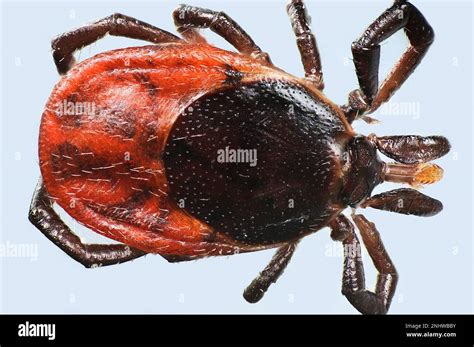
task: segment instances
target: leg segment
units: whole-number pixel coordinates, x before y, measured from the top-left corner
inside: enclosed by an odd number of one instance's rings
[[[128,16],[117,13],[95,22],[59,36],[52,41],[53,57],[59,73],[64,74],[73,66],[75,61],[73,55],[76,50],[93,43],[108,34],[115,36],[120,36],[147,41],[154,43],[175,42],[180,41],[180,38],[170,33]]]
[[[49,239],[72,258],[86,267],[113,265],[129,261],[147,254],[140,250],[121,244],[113,244],[109,245],[103,244],[85,244],[73,233],[52,208],[53,200],[48,196],[41,178],[34,193],[29,213],[29,220]]]
[[[435,215],[443,210],[443,206],[441,202],[417,191],[413,189],[397,189],[372,196],[364,201],[361,206],[362,208],[371,207],[376,209],[399,213],[401,214],[427,217]]]
[[[425,137],[412,135],[400,136],[394,136],[378,137],[372,134],[367,137],[376,145],[378,150],[388,157],[393,159],[401,163],[406,164],[425,163],[439,158],[447,154],[451,148],[449,142],[445,137],[439,136],[435,136]]]
[[[255,303],[261,300],[271,284],[276,282],[276,281],[281,275],[291,259],[298,243],[290,243],[278,249],[269,264],[265,268],[252,282],[245,290],[243,296],[250,303]]]
[[[353,219],[359,230],[365,246],[378,272],[375,294],[365,291],[365,294],[359,293],[349,294],[355,302],[363,304],[361,306],[362,309],[365,303],[371,303],[374,311],[366,313],[387,313],[394,295],[398,279],[398,275],[394,266],[381,240],[380,235],[374,224],[370,222],[362,215],[354,215]],[[365,307],[370,308],[370,304]],[[368,292],[372,295],[367,295]]]
[[[315,37],[311,31],[309,18],[303,0],[291,0],[287,7],[287,11],[297,40],[297,45],[300,52],[301,58],[304,68],[306,78],[315,84],[317,88],[321,90],[324,89],[324,85],[322,69],[320,56]]]
[[[185,40],[194,43],[206,44],[207,40],[200,34],[199,30],[191,27],[178,27],[177,30]]]
[[[226,40],[236,48],[240,52],[246,54],[267,64],[271,64],[269,56],[259,48],[248,34],[231,18],[227,14],[197,7],[181,5],[173,12],[174,20],[179,32],[185,32],[190,29],[208,28]],[[190,35],[195,36],[195,30],[191,30]]]
[[[379,234],[374,225],[366,220],[364,216],[358,215],[353,216],[355,222],[360,230],[362,238],[379,274],[377,280],[376,289],[374,293],[365,289],[365,280],[360,245],[352,224],[345,216],[339,215],[330,225],[332,232],[331,236],[334,240],[343,241],[345,258],[344,260],[342,292],[353,306],[360,312],[364,314],[386,314],[390,306],[391,301],[395,291],[398,277],[395,269],[384,247]]]
[[[417,67],[427,52],[434,39],[434,32],[432,28],[418,9],[406,0],[396,0],[393,6],[384,12],[364,33],[352,46],[353,57],[357,75],[361,89],[360,93],[352,94],[349,98],[349,104],[343,107],[349,119],[354,119],[358,114],[372,113],[383,103],[389,100],[392,95],[396,92]],[[380,55],[380,43],[401,29],[404,30],[410,42],[410,46],[405,52],[379,88],[378,78]]]

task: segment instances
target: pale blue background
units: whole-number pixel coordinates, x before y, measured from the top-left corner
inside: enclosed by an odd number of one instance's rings
[[[33,244],[38,247],[38,259],[6,257],[1,259],[1,312],[12,313],[356,313],[340,292],[342,257],[332,254],[341,247],[331,241],[327,229],[306,238],[301,244],[286,272],[258,305],[247,304],[241,297],[243,289],[268,262],[274,251],[203,260],[179,264],[169,264],[161,257],[152,255],[123,265],[87,270],[60,251],[27,221],[28,204],[39,174],[37,155],[37,138],[42,108],[58,77],[51,55],[50,40],[56,35],[116,12],[121,12],[174,32],[171,13],[179,1],[147,1],[3,2],[1,8],[1,132],[0,199],[1,242]],[[400,274],[400,280],[390,313],[472,313],[473,270],[472,205],[472,142],[473,96],[472,83],[473,15],[471,2],[413,0],[430,21],[437,34],[436,42],[417,71],[394,97],[393,102],[419,102],[420,118],[409,115],[374,114],[384,123],[370,126],[360,122],[355,123],[356,130],[364,134],[374,132],[380,135],[397,134],[445,135],[452,142],[452,152],[438,163],[446,170],[445,180],[436,185],[425,188],[423,192],[443,201],[445,210],[434,218],[417,218],[377,211],[366,211],[366,216],[377,224],[385,244]],[[327,95],[338,104],[344,103],[348,92],[357,87],[349,45],[392,1],[307,1],[319,44],[324,68]],[[274,63],[292,74],[302,75],[302,69],[283,1],[220,1],[188,0],[190,4],[224,10],[245,28],[262,48],[270,53]],[[386,73],[407,43],[401,32],[383,44],[382,74]],[[81,59],[109,49],[143,44],[138,41],[109,37],[80,52]],[[106,240],[80,227],[63,213],[64,219],[89,242]],[[373,287],[376,275],[367,255],[365,261],[368,287]],[[207,33],[212,42],[229,47],[214,35]],[[395,187],[385,184],[377,188],[377,192]]]

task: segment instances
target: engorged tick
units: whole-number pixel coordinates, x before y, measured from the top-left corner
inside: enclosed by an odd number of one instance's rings
[[[302,238],[326,227],[331,228],[331,237],[352,251],[345,252],[342,292],[356,309],[367,314],[387,313],[397,282],[397,273],[374,225],[361,215],[352,213],[352,218],[379,273],[375,292],[366,290],[359,241],[352,223],[342,212],[347,208],[373,208],[405,214],[431,216],[443,210],[440,202],[411,188],[398,189],[372,196],[374,187],[384,182],[404,183],[415,188],[438,181],[442,176],[442,169],[431,162],[449,152],[449,142],[443,137],[359,135],[354,132],[350,124],[357,119],[372,121],[368,116],[388,100],[418,66],[434,39],[433,30],[419,11],[406,0],[397,0],[352,45],[353,58],[360,88],[350,93],[348,104],[338,107],[325,96],[320,57],[302,0],[291,0],[287,7],[304,67],[305,78],[295,77],[274,66],[269,58],[239,25],[224,13],[183,5],[172,13],[182,38],[130,17],[116,14],[57,37],[52,43],[54,61],[62,77],[49,98],[42,117],[39,139],[39,160],[42,175],[34,195],[29,214],[30,221],[63,251],[87,267],[104,266],[128,261],[149,253],[160,254],[170,262],[278,248],[274,258],[244,292],[246,301],[257,302],[282,273]],[[402,28],[406,31],[410,46],[380,86],[378,82],[380,43]],[[108,51],[76,64],[73,53],[108,34],[150,41],[153,45]],[[83,244],[52,208],[55,202],[76,220],[94,231],[122,243],[111,245]],[[208,44],[198,31],[207,27],[232,44],[238,52],[223,50]],[[377,150],[397,162],[388,164],[380,160]]]

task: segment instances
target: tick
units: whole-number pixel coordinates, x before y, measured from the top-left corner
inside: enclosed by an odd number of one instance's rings
[[[301,239],[326,227],[331,230],[331,238],[345,245],[342,292],[356,309],[365,314],[387,313],[399,278],[374,224],[355,211],[361,207],[419,216],[433,216],[442,210],[442,203],[413,189],[436,182],[442,177],[442,169],[432,162],[450,150],[449,140],[440,136],[366,136],[356,133],[350,125],[357,119],[371,121],[369,115],[390,99],[420,63],[434,40],[433,30],[418,9],[407,1],[397,0],[352,45],[353,60],[360,88],[350,93],[347,104],[338,107],[323,94],[324,83],[319,53],[302,0],[291,0],[287,8],[305,72],[305,78],[295,77],[278,68],[241,27],[225,13],[183,5],[174,10],[173,17],[182,38],[128,16],[116,14],[59,36],[52,41],[53,58],[61,78],[51,93],[42,116],[39,137],[39,158],[41,177],[31,204],[29,219],[48,238],[71,257],[87,267],[103,266],[125,262],[150,253],[158,254],[173,262],[277,248],[273,259],[244,292],[245,300],[256,303],[284,271]],[[382,83],[378,82],[380,43],[402,28],[408,37],[409,47]],[[74,52],[102,38],[107,34],[148,41],[153,45],[107,51],[75,64]],[[121,244],[83,244],[52,208],[57,203],[73,218],[90,229]],[[356,226],[379,274],[374,292],[366,289]],[[237,52],[222,50],[207,43],[198,29],[211,29],[235,47]],[[412,186],[372,195],[373,188],[385,181]],[[378,151],[395,161],[386,163],[379,158]],[[352,207],[352,221],[342,213]]]

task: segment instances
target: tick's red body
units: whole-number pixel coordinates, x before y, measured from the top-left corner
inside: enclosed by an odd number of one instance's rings
[[[193,217],[168,198],[168,185],[162,159],[164,149],[170,131],[176,119],[191,102],[206,94],[228,87],[229,71],[238,71],[245,77],[240,83],[274,79],[296,82],[295,78],[275,68],[265,66],[253,59],[207,45],[175,44],[123,49],[100,54],[77,65],[56,86],[48,102],[42,120],[39,145],[41,170],[46,188],[59,204],[74,218],[90,228],[108,237],[148,252],[169,255],[216,255],[261,249],[265,246],[250,246],[239,243]],[[86,114],[57,114],[65,111],[64,100],[75,103],[88,102],[94,105],[94,111],[84,109]],[[147,199],[134,202],[135,196],[148,191]],[[326,100],[316,88],[309,87],[317,96]],[[309,86],[305,81],[297,82]],[[345,122],[349,132],[351,127]]]
[[[399,189],[372,196],[373,187],[386,181],[409,184],[415,187],[436,182],[442,177],[442,169],[430,162],[446,154],[450,147],[445,137],[397,136],[379,137],[355,134],[350,124],[357,119],[371,120],[367,116],[388,100],[420,63],[434,38],[433,30],[419,11],[405,0],[399,0],[375,21],[352,47],[360,88],[350,94],[348,104],[338,107],[323,95],[323,78],[318,48],[310,29],[302,0],[291,0],[288,9],[305,70],[305,78],[294,77],[277,68],[237,23],[223,13],[182,5],[174,13],[175,22],[184,39],[127,16],[116,14],[53,39],[53,55],[58,71],[64,75],[52,92],[42,117],[39,141],[41,178],[34,195],[29,216],[32,223],[65,252],[87,267],[116,264],[150,253],[160,254],[171,262],[279,247],[274,258],[247,289],[243,296],[250,302],[256,302],[284,270],[301,238],[325,227],[332,228],[331,237],[356,251],[360,245],[352,223],[341,212],[346,208],[373,208],[405,214],[431,216],[441,211],[442,203],[412,189]],[[357,252],[345,254],[342,292],[359,311],[365,313],[387,313],[397,282],[397,274],[374,225],[360,215],[352,214],[353,219],[379,274],[375,293],[365,290],[362,261]],[[379,88],[378,82],[379,43],[403,27],[411,45]],[[108,51],[74,65],[74,52],[108,34],[150,41],[156,45]],[[64,223],[52,207],[56,202],[73,218],[96,232],[122,243],[110,245],[84,244]],[[231,52],[209,45],[198,32],[198,28],[210,28],[230,42],[239,52]],[[251,165],[234,159],[223,162],[217,159],[219,151],[230,148],[258,154]],[[398,162],[386,164],[379,159],[377,150]]]

